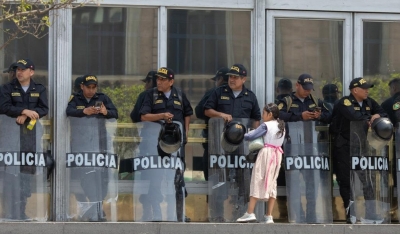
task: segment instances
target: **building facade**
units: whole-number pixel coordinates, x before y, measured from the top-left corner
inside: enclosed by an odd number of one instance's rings
[[[129,116],[139,93],[144,90],[142,80],[148,72],[162,66],[167,66],[175,71],[175,85],[186,93],[192,106],[196,106],[205,92],[215,85],[211,79],[219,67],[229,67],[235,63],[242,63],[249,72],[246,84],[256,95],[261,107],[275,100],[277,83],[282,78],[289,78],[294,84],[301,73],[308,73],[314,77],[315,96],[322,98],[322,87],[329,83],[337,84],[342,95],[349,94],[348,86],[353,78],[362,76],[376,84],[369,94],[380,103],[389,97],[388,82],[393,78],[400,77],[400,60],[397,53],[400,34],[400,2],[393,0],[381,2],[369,0],[339,1],[317,0],[224,0],[214,1],[172,0],[168,1],[154,0],[102,0],[99,5],[88,5],[79,8],[60,10],[50,14],[52,23],[47,36],[40,39],[27,37],[13,42],[0,52],[0,60],[5,68],[20,58],[31,58],[36,64],[35,78],[47,87],[50,107],[50,113],[46,119],[48,127],[45,133],[44,141],[55,157],[56,166],[49,184],[50,200],[49,207],[50,221],[68,221],[69,196],[64,189],[67,185],[65,156],[70,150],[70,123],[65,111],[76,77],[86,74],[96,75],[99,79],[99,89],[111,97],[119,112],[117,150],[120,159],[131,158],[135,149],[135,142],[130,131],[132,125]],[[202,120],[192,116],[188,143],[186,147],[186,164],[185,178],[189,195],[186,199],[186,214],[194,222],[207,222],[207,185],[200,165],[203,152],[201,144],[207,140],[200,135],[205,126]],[[129,174],[119,174],[119,200],[117,221],[131,221],[135,219],[132,209],[124,213],[122,208],[134,206],[134,199],[128,195],[132,188]],[[334,219],[339,220],[345,218],[337,214]],[[333,194],[340,200],[337,190]],[[7,78],[2,76],[3,84]]]

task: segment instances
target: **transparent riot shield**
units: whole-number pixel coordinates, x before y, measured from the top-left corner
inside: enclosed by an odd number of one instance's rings
[[[96,222],[117,221],[117,209],[116,203],[118,195],[118,157],[114,150],[113,144],[117,123],[115,119],[109,119],[93,117],[83,117],[79,118],[73,117],[69,117],[71,134],[70,138],[71,149],[66,155],[66,169],[69,180],[69,188],[67,192],[69,196],[69,203],[68,218],[72,221],[83,221]]]
[[[164,123],[162,122],[141,122],[137,124],[140,137],[139,145],[134,154],[134,158],[130,160],[132,161],[133,183],[134,221],[141,221],[145,222],[158,221],[185,222],[185,184],[183,175],[185,169],[183,135],[177,143],[179,148],[175,150],[165,152],[163,146],[159,145],[164,143],[159,141],[160,131]],[[183,129],[181,123],[175,121],[172,123],[177,125],[183,134]]]
[[[352,121],[350,124],[350,164],[351,168],[350,173],[350,186],[351,190],[350,199],[350,204],[346,209],[350,216],[350,221],[353,223],[359,222],[365,224],[369,224],[390,223],[390,201],[388,181],[389,169],[389,162],[387,148],[385,145],[375,143],[371,136],[372,132],[369,128],[367,121]]]
[[[18,125],[15,118],[12,118],[5,115],[0,115],[0,181],[1,203],[1,210],[0,221],[47,221],[48,217],[49,188],[47,182],[47,157],[51,156],[42,149],[42,139],[43,131],[42,124],[38,120],[32,130],[27,129],[28,124]]]
[[[210,222],[234,222],[246,212],[249,199],[250,190],[251,174],[253,164],[246,161],[245,155],[248,154],[248,144],[241,143],[233,152],[225,152],[221,145],[221,135],[225,126],[225,122],[220,118],[211,118],[208,125],[209,133],[208,141],[209,149],[208,190],[208,213]],[[255,215],[260,222],[265,213],[265,205],[261,203],[256,205]],[[239,118],[235,118],[231,121],[237,121],[243,124],[247,129],[255,127],[250,119]]]
[[[286,190],[288,205],[288,214],[289,222],[294,223],[333,223],[331,192],[331,164],[329,154],[329,141],[325,138],[321,138],[321,133],[316,125],[314,121],[302,121],[300,122],[288,122],[287,140],[284,145],[284,155],[286,182]]]

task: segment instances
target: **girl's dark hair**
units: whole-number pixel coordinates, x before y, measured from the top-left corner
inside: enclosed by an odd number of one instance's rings
[[[279,138],[283,137],[284,133],[285,125],[284,121],[279,119],[279,110],[277,105],[273,103],[268,103],[264,108],[265,111],[269,113],[272,113],[274,119],[278,121],[278,127],[280,131],[278,132],[277,132],[276,136],[280,137]]]

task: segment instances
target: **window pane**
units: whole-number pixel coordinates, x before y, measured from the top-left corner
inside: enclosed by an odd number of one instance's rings
[[[369,96],[376,100],[379,104],[380,103],[390,96],[388,84],[389,81],[394,78],[400,78],[400,62],[398,55],[400,52],[399,45],[400,33],[399,35],[400,26],[400,22],[364,22],[363,25],[363,76],[367,79],[375,84],[373,88],[369,90]]]
[[[289,19],[276,19],[275,52],[275,86],[277,86],[279,80],[283,78],[287,78],[293,82],[293,92],[295,89],[295,83],[300,74],[305,73],[310,74],[314,79],[314,89],[313,94],[323,100],[322,90],[323,86],[329,83],[334,83],[338,85],[339,91],[343,90],[342,86],[343,72],[343,21],[325,20]]]
[[[229,67],[235,63],[242,63],[247,69],[249,74],[245,86],[250,87],[251,73],[250,69],[251,61],[251,15],[250,11],[223,11],[189,10],[168,10],[168,36],[167,40],[168,46],[168,67],[174,69],[176,76],[175,81],[175,85],[186,93],[191,104],[194,109],[206,91],[214,87],[214,83],[211,79],[220,67]],[[194,138],[191,144],[190,140],[186,147],[186,163],[185,179],[190,180],[204,180],[202,169],[203,148],[201,144],[193,142],[202,138],[201,129],[198,129],[189,131],[189,138]],[[204,123],[204,121],[196,118],[194,114],[191,119],[191,123]]]
[[[145,90],[145,83],[142,81],[150,70],[157,69],[158,47],[158,14],[156,9],[117,7],[82,7],[73,10],[73,34],[72,71],[71,84],[74,85],[75,78],[87,74],[96,75],[99,81],[98,91],[108,95],[118,110],[118,122],[113,141],[113,149],[118,155],[120,161],[134,157],[140,140],[140,130],[131,121],[130,114],[136,103],[139,94]],[[119,173],[119,191],[116,212],[112,213],[109,205],[103,205],[107,220],[130,221],[134,220],[133,207],[136,205],[140,206],[140,202],[134,201],[132,181],[121,181],[133,179],[132,172]],[[73,206],[69,205],[70,213],[77,209]],[[80,199],[71,195],[71,204],[75,204],[73,199]],[[81,90],[78,85],[76,91]],[[116,185],[110,181],[109,185]]]

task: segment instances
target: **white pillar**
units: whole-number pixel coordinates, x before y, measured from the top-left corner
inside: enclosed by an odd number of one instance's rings
[[[69,195],[64,191],[67,186],[65,160],[69,148],[69,126],[65,112],[71,92],[72,50],[72,9],[62,9],[50,13],[51,25],[49,32],[49,103],[50,111],[49,116],[53,126],[52,131],[52,150],[55,160],[55,168],[53,172],[52,206],[50,218],[54,221],[67,221],[67,213],[69,204]]]

